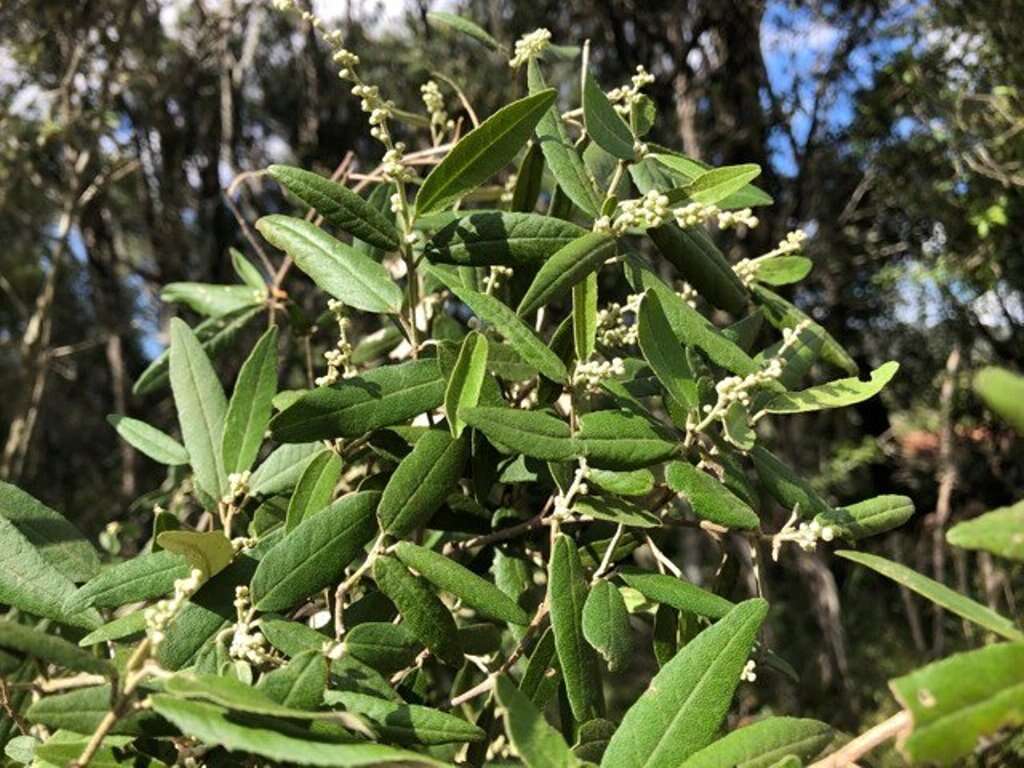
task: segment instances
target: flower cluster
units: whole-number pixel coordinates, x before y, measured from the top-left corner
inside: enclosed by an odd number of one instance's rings
[[[502,203],[511,203],[514,197],[515,188],[518,180],[518,175],[513,173],[509,175],[505,183],[500,199]]]
[[[619,205],[614,219],[608,216],[601,216],[595,222],[593,227],[595,231],[606,232],[615,236],[621,236],[631,229],[645,229],[654,228],[663,224],[669,213],[669,198],[663,193],[653,190],[646,193],[642,198],[622,201]]]
[[[391,182],[403,182],[411,179],[413,175],[409,168],[404,162],[404,156],[406,145],[402,142],[397,142],[389,149],[385,153],[382,159],[381,167],[385,180]],[[401,200],[400,195],[398,201],[392,200],[392,208],[398,207],[397,214],[401,209]]]
[[[769,258],[779,256],[792,254],[801,250],[805,241],[807,240],[807,235],[803,230],[797,229],[787,234],[775,249],[765,254],[761,258]]]
[[[577,363],[573,374],[572,383],[576,388],[581,386],[590,392],[596,392],[600,390],[600,386],[603,381],[614,376],[620,376],[625,374],[624,362],[621,358],[616,357],[609,361],[592,360],[590,361]]]
[[[540,28],[525,35],[516,42],[514,48],[514,54],[509,63],[511,68],[517,69],[534,57],[540,56],[550,43],[551,33],[547,28]]]
[[[221,501],[225,504],[230,505],[236,504],[247,496],[249,491],[248,484],[252,473],[248,470],[238,473],[230,473],[228,477],[229,490],[224,494]]]
[[[324,353],[324,357],[328,365],[328,369],[325,375],[317,378],[314,383],[317,387],[335,384],[341,378],[347,378],[355,375],[356,371],[351,364],[352,347],[347,336],[348,320],[343,314],[343,304],[339,301],[333,299],[328,302],[328,308],[335,316],[338,326],[339,336],[338,340],[333,348]]]
[[[778,378],[782,372],[782,362],[777,358],[771,358],[763,368],[745,376],[726,376],[716,384],[716,392],[723,411],[735,401],[747,407],[751,401],[750,392],[757,387],[765,385]]]
[[[759,219],[752,212],[751,208],[744,208],[739,210],[729,211],[720,211],[717,216],[719,229],[728,229],[743,226],[751,230],[759,225]]]
[[[616,109],[623,117],[628,118],[631,109],[640,96],[643,88],[654,82],[655,78],[642,66],[637,66],[635,74],[631,77],[631,85],[615,88],[607,94],[609,100],[614,104]]]
[[[772,560],[777,562],[783,543],[792,542],[798,546],[804,551],[813,551],[819,541],[831,542],[835,537],[835,530],[828,526],[822,526],[817,520],[813,520],[809,523],[799,522],[799,507],[797,506],[782,529],[772,537]]]
[[[189,576],[174,582],[174,594],[169,598],[160,601],[145,610],[144,614],[147,636],[154,647],[160,644],[165,638],[166,629],[177,615],[187,601],[199,588],[202,582],[202,572],[198,569],[192,569]]]
[[[614,347],[631,346],[637,344],[637,337],[638,327],[635,320],[643,294],[633,294],[627,297],[625,304],[611,302],[604,308],[599,310],[597,316],[597,339],[603,346]]]
[[[754,683],[757,679],[757,675],[755,671],[756,667],[756,662],[752,659],[747,661],[741,673],[740,679],[745,682]]]
[[[488,294],[493,293],[494,290],[501,285],[502,281],[511,277],[514,273],[513,268],[501,265],[493,265],[490,267],[488,279],[485,290]]]
[[[730,229],[742,225],[748,228],[753,228],[757,226],[759,221],[750,208],[746,208],[733,211],[724,211],[715,205],[696,202],[692,202],[673,210],[673,214],[678,225],[683,228],[692,227],[705,224],[713,219],[717,220],[717,224],[720,229]]]
[[[229,647],[229,657],[254,664],[264,663],[269,657],[266,640],[258,628],[253,627],[251,621],[250,599],[249,588],[244,585],[236,586],[234,605],[236,612],[236,621],[233,628],[231,643]]]
[[[677,295],[687,304],[692,308],[696,310],[697,306],[698,293],[688,282],[680,281],[676,284],[678,285]]]
[[[361,99],[360,108],[369,115],[368,121],[371,127],[370,132],[371,136],[387,144],[391,143],[387,121],[393,117],[395,106],[393,102],[382,98],[378,86],[358,83],[352,87],[352,94]]]
[[[435,81],[431,80],[420,87],[422,100],[429,114],[432,137],[435,142],[439,141],[446,133],[454,128],[454,122],[449,117],[445,108],[444,99],[439,87]]]

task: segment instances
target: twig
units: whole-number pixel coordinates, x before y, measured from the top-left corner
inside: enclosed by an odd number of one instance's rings
[[[852,740],[839,750],[813,764],[808,768],[843,768],[851,765],[857,760],[883,743],[908,731],[913,725],[912,716],[908,711],[903,710]]]

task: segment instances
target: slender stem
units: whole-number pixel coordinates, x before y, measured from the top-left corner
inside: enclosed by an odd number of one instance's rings
[[[855,761],[885,742],[902,734],[910,729],[913,724],[912,716],[908,711],[903,710],[852,740],[839,750],[812,764],[809,768],[841,768],[852,765]]]
[[[340,640],[345,631],[343,613],[345,597],[347,593],[373,565],[377,558],[384,551],[384,539],[386,534],[381,533],[376,540],[364,561],[349,577],[338,586],[335,593],[335,611],[334,620],[336,640]]]

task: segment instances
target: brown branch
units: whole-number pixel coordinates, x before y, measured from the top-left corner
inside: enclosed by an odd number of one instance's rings
[[[909,731],[913,724],[911,714],[906,711],[901,711],[895,715],[852,740],[839,750],[824,758],[812,764],[809,768],[842,768],[853,765],[855,761],[885,742],[902,734]]]

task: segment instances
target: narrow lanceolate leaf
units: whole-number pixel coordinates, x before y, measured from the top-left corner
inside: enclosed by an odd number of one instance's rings
[[[830,726],[817,720],[786,717],[769,717],[733,731],[693,755],[682,764],[681,768],[772,768],[779,760],[792,755],[801,760],[812,759],[827,746],[834,736]]]
[[[815,411],[852,405],[866,400],[880,392],[896,373],[899,367],[898,363],[891,361],[872,371],[869,381],[863,381],[855,377],[838,380],[799,391],[776,394],[763,409],[770,413],[793,413]]]
[[[31,614],[92,630],[102,623],[99,614],[94,611],[72,614],[67,613],[62,606],[75,591],[74,583],[63,573],[50,563],[20,530],[5,517],[0,516],[0,604],[11,606]]]
[[[753,289],[755,297],[763,309],[766,317],[772,325],[779,329],[802,326],[821,339],[821,356],[831,363],[853,375],[858,374],[858,366],[849,354],[830,333],[791,303],[762,285],[755,285]]]
[[[1011,620],[932,579],[902,565],[878,556],[856,551],[840,550],[835,553],[839,556],[870,568],[903,586],[921,595],[932,602],[954,613],[1011,641],[1024,641],[1024,633]]]
[[[757,164],[743,164],[717,168],[703,172],[684,188],[689,200],[709,205],[714,205],[726,199],[746,186],[751,181],[760,175],[761,169]],[[661,160],[662,156],[656,155],[656,159]]]
[[[202,572],[204,579],[208,579],[220,572],[230,564],[234,558],[235,552],[231,542],[222,531],[208,531],[204,532],[188,531],[163,531],[157,538],[157,542],[164,550],[184,556],[191,567]]]
[[[413,449],[401,462],[390,478],[384,490],[377,513],[382,531],[397,538],[404,537],[426,524],[448,496],[461,476],[468,452],[468,440],[461,438],[452,438],[449,433],[439,430],[429,430],[418,439]]]
[[[396,625],[389,622],[364,622],[353,627],[346,632],[344,639],[345,653],[383,674],[391,674],[412,664],[422,648],[415,635],[403,624]]]
[[[197,483],[206,494],[218,500],[228,491],[227,477],[220,451],[227,404],[223,390],[209,359],[190,328],[181,320],[173,318],[171,324],[170,378],[181,432]]]
[[[324,702],[331,706],[340,706],[349,712],[363,716],[372,723],[386,740],[405,745],[435,745],[483,741],[487,734],[478,727],[454,715],[424,706],[404,704],[360,693],[345,691],[328,691]]]
[[[756,598],[740,604],[716,624],[702,632],[665,665],[650,683],[647,690],[628,710],[606,750],[601,765],[605,768],[676,768],[686,759],[712,741],[727,711],[752,647],[757,632],[767,613],[767,602]]]
[[[285,535],[261,560],[252,579],[251,590],[254,607],[261,611],[286,610],[326,586],[335,583],[352,560],[361,553],[376,531],[374,512],[381,494],[374,492],[361,492],[347,495],[320,512],[303,520],[293,531]]]
[[[886,494],[836,509],[816,518],[820,525],[832,527],[836,535],[855,540],[879,534],[895,528],[906,522],[914,513],[914,504],[912,499],[906,496]]]
[[[527,363],[535,368],[552,381],[559,383],[566,379],[567,371],[563,362],[516,314],[513,310],[496,298],[473,290],[456,281],[447,273],[441,270],[434,269],[430,271],[445,283],[447,287],[483,321],[493,326],[522,358]]]
[[[460,437],[466,425],[459,414],[459,410],[477,406],[487,370],[488,344],[486,337],[475,331],[467,335],[462,344],[454,367],[448,381],[444,401],[447,418],[452,435],[456,438]]]
[[[656,188],[665,193],[669,193],[682,187],[684,189],[699,177],[714,169],[706,164],[681,154],[664,151],[658,153],[657,158],[649,157],[630,167],[630,172],[638,186]],[[732,210],[742,208],[769,205],[773,202],[773,198],[753,184],[746,184],[742,188],[716,203],[722,210]]]
[[[272,729],[265,721],[243,721],[224,708],[206,702],[178,699],[166,694],[158,694],[151,698],[154,710],[178,727],[181,731],[207,744],[223,746],[226,750],[247,752],[276,761],[329,768],[367,766],[443,766],[441,762],[427,756],[384,745],[365,743],[340,743],[326,737],[318,737],[306,731],[286,729],[284,725]]]
[[[322,705],[328,678],[328,662],[321,650],[311,650],[297,654],[285,665],[264,674],[260,679],[256,689],[277,703],[288,708],[300,710],[316,710]]]
[[[436,359],[427,359],[376,368],[360,376],[343,380],[330,387],[320,387],[304,393],[270,422],[274,439],[284,442],[303,442],[341,437],[359,437],[374,429],[401,423],[442,404],[446,385]]]
[[[912,731],[899,742],[900,750],[916,764],[950,765],[979,748],[985,739],[1004,729],[1019,728],[1024,722],[1024,643],[1000,643],[973,651],[957,654],[889,682],[892,691],[913,719]]]
[[[589,72],[584,75],[583,94],[582,98],[584,119],[588,134],[598,146],[620,160],[633,160],[635,156],[634,138],[628,126],[619,115],[593,76]]]
[[[589,495],[576,497],[573,504],[573,511],[581,515],[586,515],[600,520],[604,520],[628,527],[651,528],[661,527],[662,522],[658,515],[635,503],[613,496],[606,496],[598,494],[587,494]],[[588,470],[588,482],[592,473],[600,470]]]
[[[586,598],[582,616],[582,631],[587,641],[605,660],[610,671],[616,671],[626,666],[631,656],[633,644],[626,605],[618,589],[608,581],[601,581],[590,590]]]
[[[44,725],[54,730],[63,729],[84,734],[92,734],[110,710],[111,700],[111,685],[100,685],[87,687],[41,698],[31,705],[25,713],[25,719],[31,723]],[[139,735],[144,733],[149,736],[166,735],[171,730],[161,718],[150,712],[137,711],[120,718],[110,731],[114,734]]]
[[[108,661],[101,659],[70,642],[29,626],[20,624],[10,620],[0,619],[0,648],[18,652],[71,670],[103,675],[113,674],[113,667]]]
[[[573,203],[588,215],[596,216],[600,209],[602,199],[597,191],[583,162],[566,130],[556,106],[552,105],[536,125],[536,136],[546,161],[559,187]],[[531,93],[541,93],[547,87],[536,60],[532,58],[528,64],[528,85]]]
[[[6,482],[0,482],[0,516],[8,521],[35,548],[37,555],[72,582],[84,582],[96,575],[100,567],[100,561],[96,550],[75,525],[58,512],[48,507],[29,494]]]
[[[1024,377],[1001,368],[988,367],[981,370],[975,377],[973,384],[974,389],[990,408],[1009,423],[1019,433],[1024,435]]]
[[[596,272],[592,272],[581,282],[572,287],[572,313],[573,335],[574,344],[577,360],[586,361],[593,355],[596,347],[597,320],[598,310],[598,281]]]
[[[543,154],[537,142],[531,142],[520,163],[517,172],[511,200],[509,207],[512,212],[531,212],[535,209],[542,188],[545,164]]]
[[[326,448],[318,454],[306,467],[297,483],[290,499],[286,515],[286,532],[292,531],[305,519],[320,511],[330,503],[342,471],[342,461],[336,452]]]
[[[146,617],[144,612],[133,612],[112,620],[84,636],[78,643],[81,648],[122,639],[135,635],[141,634],[146,628]]]
[[[686,462],[678,461],[670,464],[666,469],[665,478],[670,488],[686,498],[694,512],[700,518],[731,529],[748,530],[756,530],[759,526],[759,518],[750,506],[733,493],[723,484],[711,475]]]
[[[168,284],[161,290],[160,299],[165,302],[184,304],[203,316],[218,317],[264,302],[266,294],[266,286],[256,289],[241,285],[223,285],[200,283],[177,282]]]
[[[164,691],[186,699],[196,699],[210,702],[237,712],[242,712],[271,717],[289,717],[303,719],[314,719],[318,717],[316,713],[304,712],[302,708],[294,708],[286,706],[270,696],[266,690],[249,685],[232,676],[199,673],[189,669],[169,677],[164,682]],[[319,706],[322,702],[323,690],[322,685],[315,706]],[[325,687],[327,674],[324,663],[322,682]],[[308,651],[303,654],[297,654],[296,659],[302,659]]]
[[[750,263],[753,270],[753,278],[759,282],[774,286],[782,286],[798,282],[808,275],[813,267],[813,261],[803,256],[776,256],[771,258],[757,259]]]
[[[670,606],[679,610],[715,619],[725,616],[734,606],[729,600],[707,591],[681,578],[665,574],[628,571],[620,574],[626,585],[636,590],[649,600],[656,603]]]
[[[291,490],[298,481],[309,462],[322,450],[323,444],[316,442],[289,444],[280,446],[267,457],[252,474],[249,483],[251,494],[258,496],[270,496]]]
[[[573,541],[567,535],[561,534],[555,540],[549,568],[548,599],[552,628],[566,692],[575,721],[582,723],[604,714],[604,705],[599,672],[594,652],[585,640],[583,632],[583,610],[588,588],[579,555]]]
[[[580,452],[594,466],[607,469],[626,470],[642,468],[661,462],[677,451],[679,444],[667,430],[653,424],[644,417],[631,412],[607,410],[590,412],[582,416],[576,437],[580,446]]]
[[[496,680],[495,694],[502,710],[506,733],[513,747],[528,768],[576,768],[579,762],[561,736],[547,721],[527,695],[521,691],[504,675]]]
[[[462,664],[463,654],[459,643],[457,629],[451,613],[432,591],[418,578],[409,573],[405,565],[391,557],[380,557],[373,564],[373,577],[379,588],[395,605],[410,630],[424,646],[446,663],[455,666]]]
[[[809,519],[820,514],[828,514],[832,511],[829,505],[812,487],[787,465],[761,446],[755,446],[749,453],[762,483],[771,495],[785,508],[789,510],[798,509],[800,517]]]
[[[524,610],[494,585],[451,559],[433,551],[408,542],[399,542],[394,553],[401,561],[439,589],[457,597],[465,604],[475,609],[484,617],[512,624],[525,625],[529,623],[529,617]]]
[[[73,765],[88,745],[89,739],[85,736],[67,731],[57,731],[33,750],[34,761],[30,760],[26,763],[43,766],[58,765]],[[93,768],[121,768],[130,762],[131,749],[127,749],[132,739],[125,736],[109,736],[103,740],[102,744],[93,756],[89,764]]]
[[[241,368],[225,415],[224,432],[221,448],[225,471],[229,474],[249,470],[257,457],[271,414],[271,403],[277,389],[277,329],[274,325],[259,340]]]
[[[70,613],[76,613],[91,607],[113,608],[132,603],[160,597],[173,591],[174,581],[188,575],[190,567],[184,556],[168,551],[161,551],[148,554],[142,554],[118,564],[108,567],[76,591],[67,601],[64,607]]]
[[[949,530],[946,535],[947,542],[961,548],[986,551],[1013,560],[1024,561],[1024,502],[1019,502],[1011,506],[990,511],[976,518],[959,523]]]
[[[713,305],[738,316],[742,314],[747,302],[747,290],[703,227],[699,226],[681,229],[674,222],[646,231],[658,250],[697,291],[700,295]]]
[[[424,247],[424,254],[429,261],[436,264],[455,264],[465,266],[487,266],[496,265],[532,267],[539,266],[549,257],[574,240],[586,234],[586,230],[568,221],[532,213],[513,213],[497,211],[473,211],[461,215],[437,231]]]
[[[384,266],[331,236],[311,223],[296,218],[280,215],[270,215],[257,220],[256,227],[268,242],[286,252],[300,269],[304,272],[324,291],[349,306],[370,312],[397,313],[402,305],[402,292],[392,280]]]
[[[461,139],[427,177],[416,196],[416,211],[418,216],[447,209],[466,193],[471,191],[491,177],[512,160],[531,135],[539,119],[555,102],[555,90],[546,90],[507,105]]]
[[[616,244],[614,239],[602,232],[590,232],[563,247],[541,266],[517,309],[517,314],[521,316],[528,315],[568,292],[574,286],[598,270],[607,260],[615,255]]]
[[[425,18],[433,26],[445,29],[449,29],[465,35],[489,49],[498,51],[502,45],[483,29],[473,22],[463,17],[453,13],[438,11],[430,11]]]
[[[490,441],[513,452],[548,461],[565,461],[576,457],[580,447],[573,438],[568,423],[554,416],[543,412],[497,407],[477,407],[463,410],[461,415],[468,425],[484,433]]]
[[[638,316],[638,340],[642,352],[661,384],[676,402],[684,408],[693,408],[698,404],[697,385],[686,359],[684,346],[676,336],[665,314],[658,296],[654,291],[648,290],[641,301]]]
[[[247,285],[255,290],[266,291],[266,280],[257,267],[244,256],[241,252],[234,248],[229,248],[233,268],[240,279]]]
[[[124,440],[152,460],[168,466],[177,466],[189,463],[188,453],[180,443],[162,431],[142,421],[123,416],[111,414],[106,419]]]
[[[395,251],[400,245],[399,234],[390,220],[376,208],[346,186],[303,169],[281,165],[272,165],[267,169],[270,175],[304,203],[318,212],[328,224],[384,251]]]

